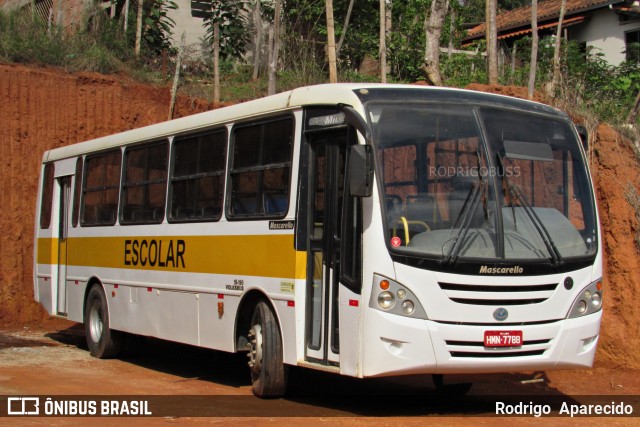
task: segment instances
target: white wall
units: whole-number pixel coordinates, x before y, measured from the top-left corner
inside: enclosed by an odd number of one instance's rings
[[[191,16],[191,0],[174,0],[178,6],[178,10],[169,10],[167,15],[175,21],[172,38],[173,44],[176,48],[180,46],[182,33],[185,32],[186,36],[186,44],[192,57],[201,57],[203,53],[207,53],[202,44],[205,36],[205,29],[203,26],[203,19]]]
[[[586,42],[588,47],[593,47],[597,53],[603,53],[606,60],[612,65],[616,66],[625,60],[625,32],[637,29],[640,29],[640,21],[628,23],[620,22],[618,16],[614,11],[607,8],[595,11],[591,17],[586,20],[584,24],[571,27],[570,39],[580,42]]]

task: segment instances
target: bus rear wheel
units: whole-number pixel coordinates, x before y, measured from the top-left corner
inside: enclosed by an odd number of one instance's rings
[[[84,319],[86,339],[88,347],[92,356],[100,359],[117,357],[121,350],[124,336],[123,332],[115,331],[110,329],[109,315],[107,302],[102,286],[94,285],[89,292],[85,306],[85,314]]]
[[[250,348],[248,356],[252,382],[252,391],[257,397],[268,398],[283,396],[286,390],[288,370],[283,361],[283,351],[282,340],[275,315],[267,303],[259,301],[254,310],[248,335]]]

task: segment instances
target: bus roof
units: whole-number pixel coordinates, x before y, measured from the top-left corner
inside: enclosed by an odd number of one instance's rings
[[[357,110],[360,100],[354,91],[361,89],[405,89],[432,91],[443,95],[447,93],[466,96],[469,100],[491,100],[495,102],[514,104],[522,108],[535,107],[538,111],[541,107],[549,112],[559,111],[539,103],[512,98],[507,96],[484,93],[461,89],[400,84],[360,83],[338,83],[336,84],[323,84],[298,88],[274,95],[155,124],[134,129],[50,150],[44,153],[43,162],[59,160],[108,149],[171,136],[187,132],[192,132],[241,120],[268,113],[275,113],[309,105],[336,105],[340,103],[353,105]]]

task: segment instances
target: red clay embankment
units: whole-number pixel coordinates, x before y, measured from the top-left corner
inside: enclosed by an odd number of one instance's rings
[[[168,88],[147,86],[115,77],[96,74],[70,74],[55,70],[14,65],[0,65],[0,235],[0,324],[38,321],[46,314],[33,302],[32,279],[33,229],[39,169],[42,156],[46,150],[167,120],[171,93]],[[201,101],[178,98],[174,118],[211,109],[212,105]]]

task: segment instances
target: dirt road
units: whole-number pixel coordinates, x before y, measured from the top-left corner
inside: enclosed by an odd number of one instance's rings
[[[363,423],[381,425],[422,425],[426,422],[435,422],[439,425],[495,425],[495,401],[514,398],[523,402],[554,399],[571,403],[585,403],[580,395],[607,395],[603,403],[610,401],[632,403],[639,411],[640,372],[616,367],[598,367],[589,371],[545,372],[499,375],[478,375],[468,378],[453,378],[454,382],[472,380],[474,385],[467,397],[443,397],[436,394],[430,377],[359,380],[294,368],[291,374],[287,398],[267,401],[252,397],[246,363],[242,355],[235,355],[150,339],[146,339],[137,353],[118,360],[99,360],[91,357],[86,349],[82,325],[52,319],[41,326],[5,327],[0,333],[0,396],[81,396],[85,398],[108,395],[151,400],[156,416],[148,418],[91,418],[91,425],[197,425],[202,424],[271,425],[277,424],[334,425],[358,425]],[[88,418],[11,417],[9,425],[86,425]],[[565,417],[541,418],[527,416],[500,420],[518,425],[550,424],[569,425],[577,420]],[[607,418],[607,425],[638,425],[638,418]],[[589,417],[578,420],[582,425],[602,425],[603,418]],[[192,417],[196,415],[211,415],[207,417]]]

